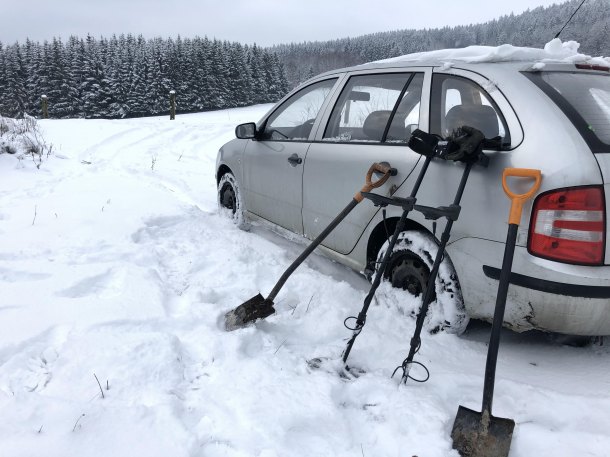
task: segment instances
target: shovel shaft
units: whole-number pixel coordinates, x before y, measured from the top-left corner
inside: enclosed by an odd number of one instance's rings
[[[499,418],[492,416],[492,408],[498,352],[513,261],[514,253],[523,205],[525,201],[533,196],[540,186],[542,176],[540,170],[506,168],[503,173],[502,185],[506,194],[511,200],[511,210],[509,218],[509,225],[498,288],[493,320],[486,361],[481,413],[460,406],[454,422],[451,436],[453,441],[453,446],[462,456],[477,457],[508,457],[515,423],[512,419]],[[524,194],[517,194],[511,191],[507,182],[508,177],[530,178],[535,179],[534,185]]]
[[[353,209],[359,202],[355,197],[350,202],[333,220],[311,243],[287,269],[280,278],[268,296],[267,300],[273,301],[289,277],[298,267],[321,243]]]
[[[522,213],[523,204],[537,192],[541,184],[542,174],[540,170],[530,169],[507,168],[503,171],[502,186],[506,194],[511,200],[511,207],[509,219],[509,226],[501,271],[489,344],[485,371],[482,408],[482,413],[487,412],[491,415],[498,352],[503,321],[516,241]],[[507,180],[508,177],[527,178],[536,180],[528,191],[522,194],[517,194],[510,190]]]
[[[298,267],[347,216],[354,208],[363,199],[362,192],[367,192],[375,188],[381,187],[391,176],[398,172],[387,163],[383,162],[381,163],[373,163],[367,172],[364,185],[361,191],[357,192],[351,201],[311,243],[288,268],[280,278],[266,299],[272,302],[290,276]],[[384,175],[377,179],[373,178],[374,173],[381,173]]]
[[[492,409],[493,396],[498,352],[507,296],[518,229],[519,224],[509,224],[509,228],[507,237],[499,283],[492,327],[490,338],[485,371],[483,395],[482,408],[482,412],[488,411],[490,414]]]

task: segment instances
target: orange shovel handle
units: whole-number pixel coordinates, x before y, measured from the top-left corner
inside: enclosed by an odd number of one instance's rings
[[[363,199],[362,192],[369,192],[373,189],[381,186],[390,178],[392,170],[390,166],[385,164],[377,163],[373,163],[367,172],[365,184],[362,189],[355,194],[354,199],[360,203]],[[373,181],[373,176],[374,172],[384,173],[378,180]]]
[[[511,200],[511,208],[509,218],[509,224],[514,224],[519,225],[521,219],[523,204],[535,194],[538,190],[540,188],[542,177],[541,171],[536,169],[514,168],[505,168],[502,177],[502,185],[505,193]],[[520,194],[515,194],[508,188],[507,177],[513,177],[530,178],[535,180],[534,184],[526,193]]]

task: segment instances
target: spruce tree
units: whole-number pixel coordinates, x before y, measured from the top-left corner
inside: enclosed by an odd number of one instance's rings
[[[7,99],[6,103],[8,116],[13,117],[22,117],[27,111],[27,94],[25,80],[26,82],[26,73],[19,45],[15,44],[7,47],[5,55],[6,55],[5,65],[6,71],[6,85]]]
[[[10,103],[8,97],[8,86],[7,65],[5,52],[3,43],[0,41],[0,88],[4,88],[4,90],[0,90],[0,115],[8,115]]]

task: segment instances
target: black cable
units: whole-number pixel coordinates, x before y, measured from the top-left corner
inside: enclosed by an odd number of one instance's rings
[[[581,3],[561,29],[555,36],[554,38],[558,38],[560,34],[569,23],[574,16],[582,6],[585,2],[587,0],[583,0]]]
[[[416,162],[413,166],[411,170],[410,169],[406,176],[401,183],[397,185],[395,189],[392,193],[392,195],[396,193],[401,186],[407,181],[412,174],[413,174],[422,158],[422,155],[419,155]],[[411,154],[411,151],[407,152]]]
[[[386,235],[386,239],[388,239],[390,238],[390,234],[388,230],[386,218],[386,208],[383,208],[382,211],[382,215],[384,227]]]

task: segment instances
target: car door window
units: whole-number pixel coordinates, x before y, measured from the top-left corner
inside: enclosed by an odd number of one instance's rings
[[[419,105],[421,97],[423,74],[401,73],[353,76],[349,79],[334,108],[323,136],[323,141],[344,142],[407,142],[411,132],[419,124]]]
[[[502,144],[510,143],[509,133],[503,115],[484,89],[474,82],[465,78],[451,75],[436,74],[433,76],[430,120],[431,132],[446,138],[452,134],[458,128],[465,125],[473,127],[482,131],[487,139],[500,138]]]
[[[280,106],[268,119],[263,131],[263,139],[269,140],[292,141],[306,141],[308,138],[316,118],[326,98],[337,80],[337,77],[312,84],[301,90],[292,96]]]

